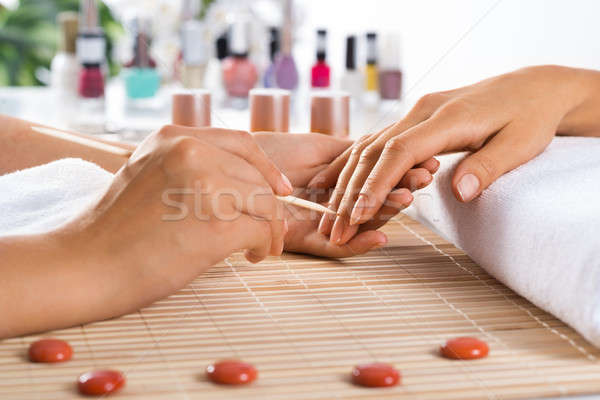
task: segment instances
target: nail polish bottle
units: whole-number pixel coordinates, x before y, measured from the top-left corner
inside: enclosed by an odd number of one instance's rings
[[[191,90],[180,91],[173,94],[172,99],[172,124],[193,127],[207,127],[211,126],[211,95],[209,91],[205,89],[195,89]]]
[[[265,72],[263,76],[263,86],[266,88],[272,88],[277,86],[275,75],[275,59],[279,52],[279,31],[277,27],[272,27],[269,29],[270,35],[269,47],[270,59],[270,63]]]
[[[292,39],[293,17],[293,5],[292,0],[285,0],[284,13],[284,22],[282,32],[281,51],[276,57],[274,68],[276,86],[283,89],[291,90],[295,90],[298,84],[298,73],[295,61],[292,54]]]
[[[60,99],[73,99],[77,96],[78,78],[80,68],[80,64],[75,53],[78,28],[78,18],[76,13],[72,12],[62,12],[57,15],[57,20],[61,28],[61,36],[60,49],[53,58],[51,64],[51,86],[57,93]]]
[[[78,81],[78,100],[77,109],[72,122],[75,127],[91,133],[103,131],[105,122],[104,81],[104,73],[102,67],[105,61],[105,48],[106,44],[104,33],[98,22],[98,13],[96,0],[81,0],[79,20],[79,29],[76,44],[76,53],[81,66]]]
[[[79,30],[76,45],[77,56],[81,66],[78,84],[78,92],[80,97],[85,98],[100,98],[104,96],[104,77],[101,68],[105,58],[105,38],[103,30],[98,24],[98,15],[97,6],[95,0],[81,0],[81,13],[79,23]]]
[[[311,114],[310,131],[313,132],[326,134],[341,137],[348,137],[350,129],[349,110],[350,97],[348,93],[343,91],[318,90],[311,93]]]
[[[282,89],[272,88],[259,88],[250,90],[250,132],[262,131],[279,132],[289,132],[290,97],[290,91]]]
[[[228,32],[224,31],[215,41],[214,57],[211,58],[208,63],[205,75],[205,87],[210,90],[215,104],[221,105],[225,96],[225,93],[223,80],[222,65],[223,60],[228,57],[229,53],[228,40]]]
[[[366,77],[366,91],[378,91],[378,81],[377,58],[377,34],[373,32],[369,32],[366,36],[367,38],[367,63],[365,71]]]
[[[400,39],[398,35],[388,35],[384,38],[381,56],[379,75],[379,88],[381,99],[388,100],[396,100],[401,98],[402,82],[402,73],[400,65],[401,56],[400,55]]]
[[[191,19],[183,23],[181,30],[182,55],[181,78],[182,85],[187,88],[200,88],[204,86],[206,67],[208,60],[208,49],[206,44],[207,30],[204,24],[200,21],[196,19]]]
[[[317,47],[316,56],[317,60],[311,71],[311,84],[313,88],[325,88],[329,87],[330,81],[330,68],[326,61],[326,44],[327,32],[324,28],[317,31]]]
[[[122,74],[124,80],[127,97],[132,100],[152,98],[156,93],[160,85],[160,77],[156,69],[156,64],[149,53],[151,42],[151,21],[149,18],[135,17],[130,22],[130,30],[133,34],[134,40],[133,58],[126,64]]]
[[[238,19],[233,25],[231,30],[230,45],[230,56],[225,59],[222,64],[223,78],[226,91],[230,98],[241,107],[242,105],[239,100],[243,100],[247,103],[248,94],[251,88],[257,83],[258,75],[256,67],[248,58],[248,44],[247,39],[249,32],[248,25],[249,21],[242,19]]]
[[[360,102],[365,86],[363,74],[356,68],[356,36],[348,36],[346,39],[346,58],[345,62],[346,66],[345,72],[341,79],[340,85],[342,89],[349,92],[353,103]]]

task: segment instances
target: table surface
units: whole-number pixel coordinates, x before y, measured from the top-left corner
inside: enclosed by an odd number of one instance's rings
[[[42,87],[0,87],[0,113],[64,129],[71,129],[85,133],[99,134],[103,137],[132,142],[138,142],[150,132],[170,122],[171,95],[181,88],[177,86],[163,86],[153,100],[142,102],[134,102],[126,100],[122,83],[118,80],[113,80],[107,86],[103,118],[98,117],[98,123],[92,126],[78,127],[77,119],[78,111],[76,102],[70,98],[66,100],[50,88]],[[381,102],[358,105],[353,103],[350,124],[350,136],[355,139],[366,133],[371,133],[382,129],[400,118],[405,110],[404,101],[383,101]],[[217,96],[213,96],[212,107],[212,122],[214,127],[249,130],[249,115],[247,109],[236,109],[224,106],[225,100]],[[290,119],[290,132],[302,133],[309,131],[309,92],[295,92],[292,97]]]

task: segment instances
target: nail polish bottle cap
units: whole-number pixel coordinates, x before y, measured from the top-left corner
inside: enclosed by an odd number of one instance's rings
[[[200,8],[200,0],[183,0],[181,5],[180,12],[180,20],[185,21],[193,19],[199,14]]]
[[[397,34],[392,34],[392,33],[384,36],[382,43],[381,51],[380,64],[380,70],[399,70],[401,67],[401,54],[400,47],[401,49],[400,36]]]
[[[271,62],[273,62],[275,58],[275,57],[279,51],[280,45],[280,38],[279,29],[276,27],[272,27],[269,29],[270,33],[270,39],[269,44],[270,58]]]
[[[346,38],[346,60],[345,64],[347,70],[352,70],[352,71],[356,69],[356,37],[352,35]]]
[[[207,31],[203,23],[198,20],[192,19],[184,23],[181,28],[182,50],[182,54],[185,64],[192,65],[201,65],[206,64],[208,57],[208,49],[206,45],[207,37]]]
[[[57,21],[61,27],[61,40],[60,47],[63,52],[74,54],[76,47],[76,42],[78,30],[78,18],[77,13],[68,11],[60,12],[57,16]]]
[[[79,27],[80,31],[94,30],[99,28],[98,20],[98,11],[97,4],[96,0],[80,0]]]
[[[254,132],[259,131],[284,132],[289,132],[290,91],[282,89],[272,88],[260,88],[250,90],[250,131]]]
[[[218,60],[222,60],[226,58],[229,54],[228,37],[228,32],[224,32],[223,34],[218,37],[215,43],[215,46],[216,56]]]
[[[377,64],[377,34],[373,32],[370,32],[366,34],[367,42],[367,64]]]
[[[150,55],[150,50],[152,39],[152,21],[149,15],[135,15],[128,20],[127,24],[133,37],[133,56],[131,62],[126,66],[130,66],[143,68],[154,67],[155,64]]]
[[[172,97],[172,124],[193,127],[206,127],[211,125],[211,98],[210,91],[203,89],[196,89],[192,90],[184,90],[174,93]]]
[[[230,51],[233,56],[244,57],[248,55],[248,44],[249,26],[249,22],[245,17],[241,17],[236,20],[232,26],[231,30],[230,43]]]
[[[317,48],[316,52],[317,60],[320,61],[325,61],[326,57],[326,49],[327,31],[324,29],[320,29],[318,30],[317,31]]]
[[[80,7],[80,11],[78,25],[78,36],[76,42],[76,51],[77,57],[81,64],[85,66],[99,66],[104,61],[106,44],[103,30],[98,24],[98,12],[96,0],[81,0]]]

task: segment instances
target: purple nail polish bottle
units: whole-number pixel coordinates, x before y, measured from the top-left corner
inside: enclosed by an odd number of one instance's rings
[[[275,77],[275,81],[278,87],[289,90],[294,90],[298,84],[298,73],[294,59],[292,55],[292,0],[285,0],[284,17],[284,22],[282,34],[282,44],[281,51],[276,58],[274,66]]]

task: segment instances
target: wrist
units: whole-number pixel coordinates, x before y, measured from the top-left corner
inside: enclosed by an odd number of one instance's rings
[[[600,120],[596,117],[600,108],[600,72],[591,70],[561,67],[565,70],[566,77],[569,81],[567,87],[573,97],[570,102],[568,110],[564,114],[557,128],[557,134],[576,136],[597,136],[600,131]]]

